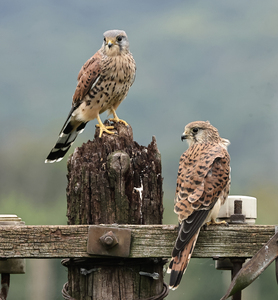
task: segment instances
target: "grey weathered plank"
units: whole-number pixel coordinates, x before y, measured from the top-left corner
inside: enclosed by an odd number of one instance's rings
[[[0,226],[0,258],[60,258],[83,257],[92,257],[86,253],[87,245],[87,241],[88,225],[49,225],[44,226]],[[215,226],[208,227],[206,230],[201,230],[193,255],[193,257],[205,258],[212,257],[252,257],[269,239],[273,235],[275,230],[274,225],[230,225],[229,227]],[[131,252],[130,257],[136,258],[143,257],[170,257],[173,245],[177,235],[177,229],[175,225],[119,225],[118,228],[128,228],[132,229],[132,233]]]

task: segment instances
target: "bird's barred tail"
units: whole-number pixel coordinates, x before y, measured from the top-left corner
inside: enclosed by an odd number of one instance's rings
[[[78,122],[70,118],[70,116],[69,116],[60,133],[58,140],[55,145],[50,152],[45,161],[45,163],[52,163],[61,161],[75,140],[78,135],[78,134],[82,133],[87,123],[88,122]]]
[[[167,273],[171,273],[170,276],[169,288],[173,290],[177,289],[181,281],[183,275],[186,270],[195,246],[199,233],[199,229],[193,236],[185,247],[179,254],[178,256],[172,257],[168,268]]]

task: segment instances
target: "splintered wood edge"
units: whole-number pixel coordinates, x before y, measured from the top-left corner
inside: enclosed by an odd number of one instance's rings
[[[41,225],[39,226],[0,226],[0,258],[54,258],[93,257],[87,253],[88,225]],[[275,234],[275,225],[230,225],[229,227],[219,226],[210,226],[205,230],[201,229],[192,258],[243,257],[250,258]],[[136,258],[159,257],[170,258],[171,254],[177,235],[177,227],[173,225],[102,225],[107,227],[128,228],[132,230],[130,258]]]

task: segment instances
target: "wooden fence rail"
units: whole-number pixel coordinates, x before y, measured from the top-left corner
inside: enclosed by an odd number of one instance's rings
[[[41,226],[0,226],[0,258],[89,258],[94,256],[87,253],[88,225],[43,225]],[[211,226],[205,230],[201,230],[193,255],[194,258],[243,257],[248,258],[253,256],[275,233],[275,225],[230,225],[229,227]],[[139,258],[160,257],[166,258],[171,256],[171,252],[177,235],[177,227],[174,225],[120,225],[116,228],[128,228],[132,230],[130,258]],[[105,226],[113,227],[112,225]]]

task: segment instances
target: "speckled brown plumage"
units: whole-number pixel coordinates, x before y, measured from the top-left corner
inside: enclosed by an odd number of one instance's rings
[[[127,124],[124,120],[119,119],[116,113],[116,109],[125,98],[135,78],[136,66],[132,55],[129,50],[129,44],[127,36],[125,32],[121,30],[111,30],[104,33],[104,41],[102,47],[82,67],[78,75],[78,83],[73,97],[72,106],[68,117],[62,129],[58,140],[48,156],[45,162],[51,162],[60,161],[69,149],[79,133],[81,133],[89,120],[97,119],[100,127],[100,136],[105,132],[109,134],[113,134],[113,126],[105,126],[100,119],[99,115],[107,110],[109,114],[113,114],[111,121]]]
[[[189,147],[183,154],[180,159],[177,182],[174,211],[178,214],[178,218],[180,225],[179,233],[172,253],[172,259],[169,265],[168,273],[171,273],[170,280],[170,288],[176,289],[188,264],[196,243],[201,226],[210,220],[214,223],[220,207],[225,201],[229,193],[230,181],[230,158],[227,149],[229,141],[220,137],[216,128],[208,122],[197,121],[188,124],[185,129],[181,139],[188,139]]]

